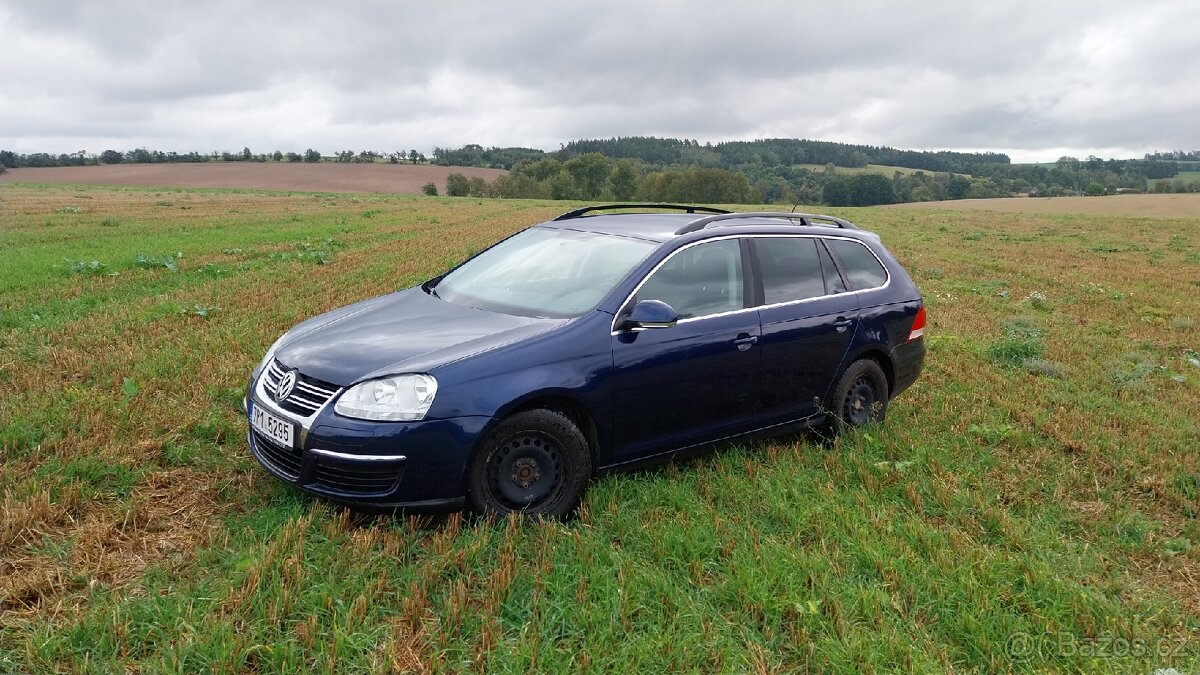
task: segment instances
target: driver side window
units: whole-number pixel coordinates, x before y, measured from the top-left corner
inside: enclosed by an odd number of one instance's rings
[[[694,246],[676,253],[650,276],[637,293],[637,300],[660,300],[674,308],[680,319],[693,318],[744,308],[744,299],[741,250],[738,239],[726,239]]]

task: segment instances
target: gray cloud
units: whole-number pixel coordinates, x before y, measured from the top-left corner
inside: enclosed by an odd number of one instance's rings
[[[1192,34],[1200,22],[1200,5],[1161,1],[950,3],[873,1],[835,6],[782,2],[525,2],[516,7],[484,1],[429,4],[374,2],[189,3],[185,2],[29,3],[0,1],[0,33],[5,36],[5,57],[0,64],[0,146],[24,152],[147,147],[178,150],[389,149],[470,143],[552,148],[572,138],[648,134],[716,140],[788,136],[920,148],[997,149],[1023,159],[1053,159],[1058,153],[1137,154],[1152,149],[1200,148],[1200,43]]]

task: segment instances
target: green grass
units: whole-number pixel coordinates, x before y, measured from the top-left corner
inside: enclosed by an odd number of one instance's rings
[[[1179,179],[1185,183],[1193,183],[1200,182],[1200,169],[1197,170],[1181,170],[1174,176],[1170,178],[1156,179],[1147,179],[1147,190],[1152,189],[1157,182],[1164,181],[1172,184]]]
[[[895,172],[899,172],[903,175],[910,175],[923,170],[906,167],[872,164],[868,164],[863,167],[835,167],[835,174],[848,175],[853,175],[867,173],[879,174],[891,178]],[[798,164],[794,167],[808,169],[815,172],[824,172],[827,165],[819,164]],[[938,172],[923,171],[928,174]],[[960,176],[969,174],[956,174]]]
[[[929,313],[927,366],[921,381],[891,404],[886,424],[821,447],[804,438],[783,438],[595,482],[577,519],[567,523],[470,522],[459,518],[364,517],[315,501],[273,480],[248,457],[240,401],[246,377],[276,335],[315,313],[419,282],[508,233],[568,209],[548,202],[233,191],[128,189],[4,185],[0,198],[0,671],[213,671],[760,672],[908,670],[913,671],[1193,671],[1200,666],[1200,459],[1200,257],[1200,220],[850,209],[837,211],[880,234],[922,287]]]

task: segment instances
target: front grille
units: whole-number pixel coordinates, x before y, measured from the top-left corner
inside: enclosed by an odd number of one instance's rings
[[[392,492],[400,478],[401,467],[395,463],[380,463],[384,466],[366,465],[356,465],[337,463],[328,463],[318,460],[314,476],[315,481],[319,486],[336,492],[360,495],[383,494]]]
[[[276,401],[280,407],[287,411],[307,417],[312,415],[322,408],[338,390],[338,386],[297,373],[297,382],[291,394],[282,401]],[[263,375],[265,393],[273,399],[280,379],[288,371],[277,360],[272,359]]]
[[[279,445],[272,439],[253,428],[252,430],[256,446],[263,460],[270,464],[272,468],[292,480],[297,479],[301,471],[302,461],[302,455],[300,450],[292,448],[285,448]]]

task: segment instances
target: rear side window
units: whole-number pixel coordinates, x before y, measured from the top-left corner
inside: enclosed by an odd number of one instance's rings
[[[863,244],[852,241],[837,239],[828,242],[841,263],[849,284],[853,290],[861,290],[881,287],[887,280],[887,273],[873,253]]]
[[[770,238],[763,237],[754,239],[763,286],[765,304],[772,304],[818,297],[826,294],[822,268],[815,241],[810,238]]]
[[[846,292],[846,286],[826,247],[819,244],[817,247],[820,255],[827,292],[829,294],[836,294]]]

